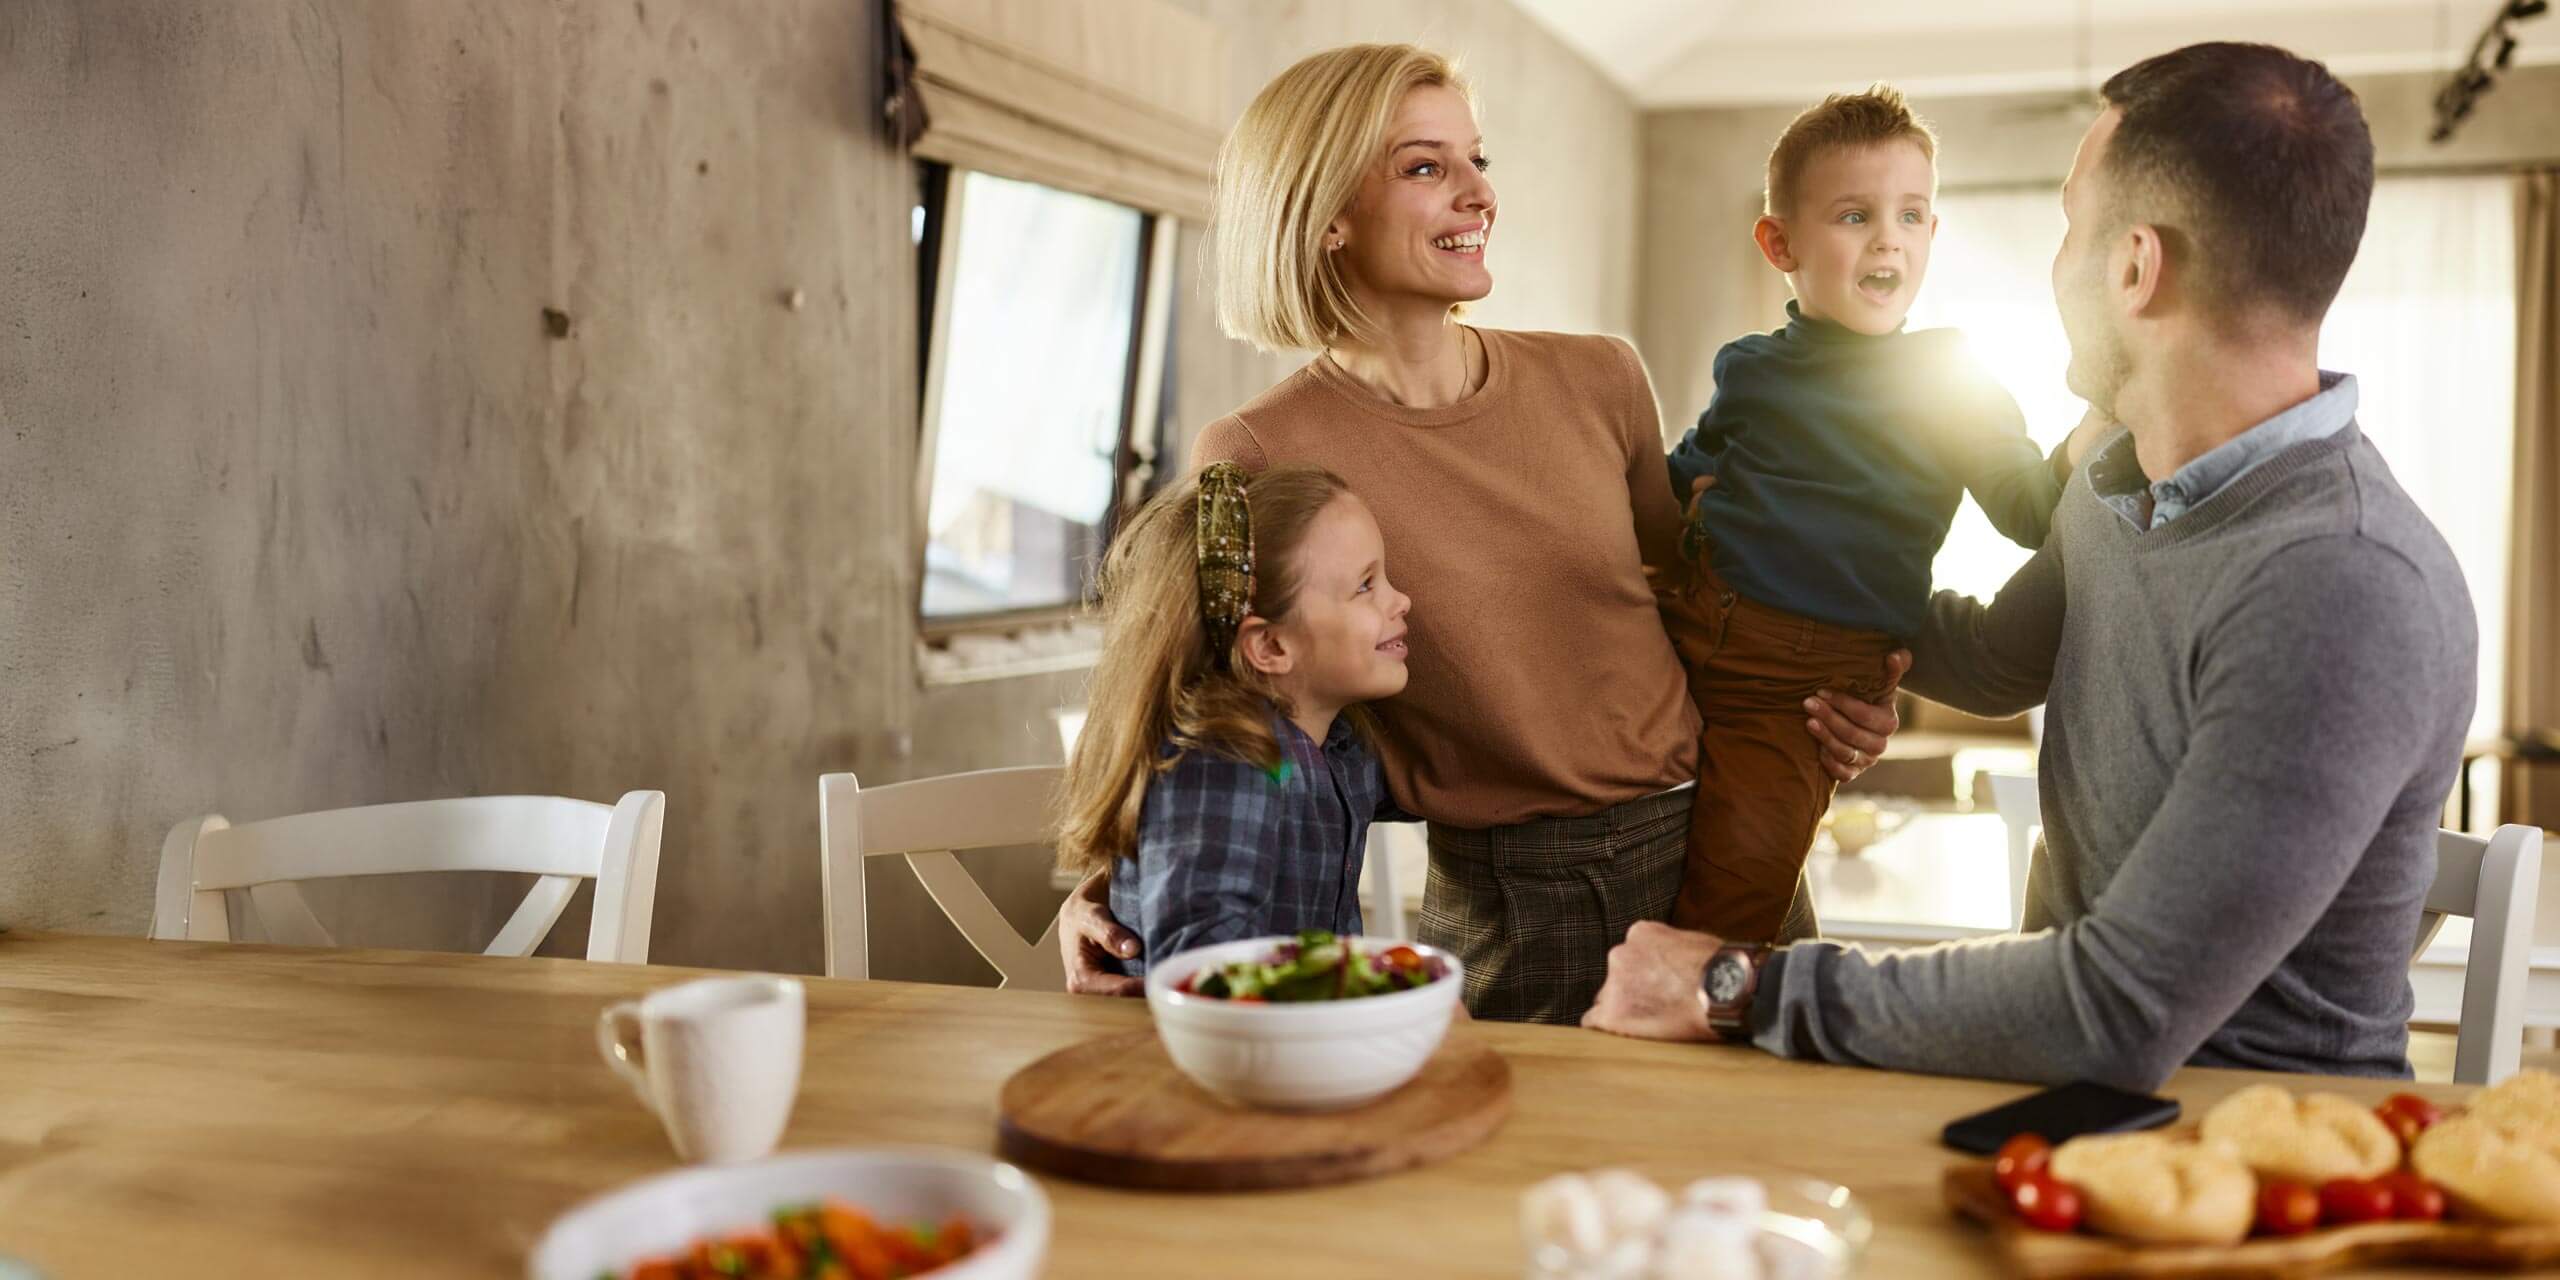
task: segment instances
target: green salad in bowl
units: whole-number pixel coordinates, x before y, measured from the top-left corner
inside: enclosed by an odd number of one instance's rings
[[[1209,966],[1186,975],[1172,988],[1183,994],[1242,1002],[1295,1003],[1349,999],[1408,991],[1446,978],[1444,963],[1409,946],[1393,946],[1372,953],[1358,950],[1351,941],[1324,930],[1308,930],[1273,948],[1267,955]]]

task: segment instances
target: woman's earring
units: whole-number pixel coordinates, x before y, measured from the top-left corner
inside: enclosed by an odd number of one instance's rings
[[[1339,239],[1335,239],[1328,248],[1328,252],[1338,252],[1343,246],[1343,241]]]

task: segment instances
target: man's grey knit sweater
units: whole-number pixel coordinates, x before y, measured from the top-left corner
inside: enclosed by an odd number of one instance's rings
[[[2410,962],[2434,869],[2436,825],[2457,767],[2475,696],[2476,618],[2453,554],[2353,424],[2285,450],[2167,524],[2141,531],[2094,495],[2090,478],[2132,465],[2131,439],[2119,434],[2065,490],[2052,537],[1990,605],[1940,592],[1915,647],[1914,691],[1978,714],[2005,715],[2048,702],[2039,780],[2046,847],[2029,884],[2026,935],[1889,952],[1804,943],[1774,956],[1753,1009],[1754,1042],[1773,1053],[1908,1070],[2053,1082],[2082,1077],[2150,1089],[2183,1064],[2363,1075],[2405,1075]]]

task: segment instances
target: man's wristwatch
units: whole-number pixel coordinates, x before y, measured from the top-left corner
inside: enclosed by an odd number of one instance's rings
[[[1705,967],[1698,997],[1705,1010],[1709,1027],[1719,1040],[1733,1043],[1746,1042],[1750,1036],[1750,1016],[1762,966],[1773,948],[1766,944],[1726,944],[1716,951]]]

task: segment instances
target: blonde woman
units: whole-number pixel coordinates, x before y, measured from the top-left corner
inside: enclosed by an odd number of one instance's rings
[[[1604,982],[1608,952],[1636,921],[1665,919],[1680,887],[1700,721],[1655,605],[1651,576],[1679,572],[1680,520],[1649,380],[1634,349],[1614,337],[1486,330],[1459,323],[1460,310],[1493,288],[1487,257],[1498,208],[1468,84],[1444,57],[1409,45],[1361,45],[1316,54],[1284,72],[1257,97],[1228,136],[1219,159],[1213,238],[1221,326],[1261,349],[1317,352],[1301,370],[1201,433],[1194,461],[1325,467],[1367,500],[1415,598],[1406,691],[1376,705],[1385,774],[1395,802],[1429,821],[1430,867],[1419,934],[1465,960],[1470,1008],[1481,1017],[1576,1022]],[[1105,906],[1112,891],[1097,873],[1061,909],[1071,988],[1129,994],[1136,985],[1109,969],[1140,948]],[[1809,705],[1808,730],[1826,743],[1830,771],[1845,780],[1869,764],[1897,723],[1889,709],[1839,697]]]

